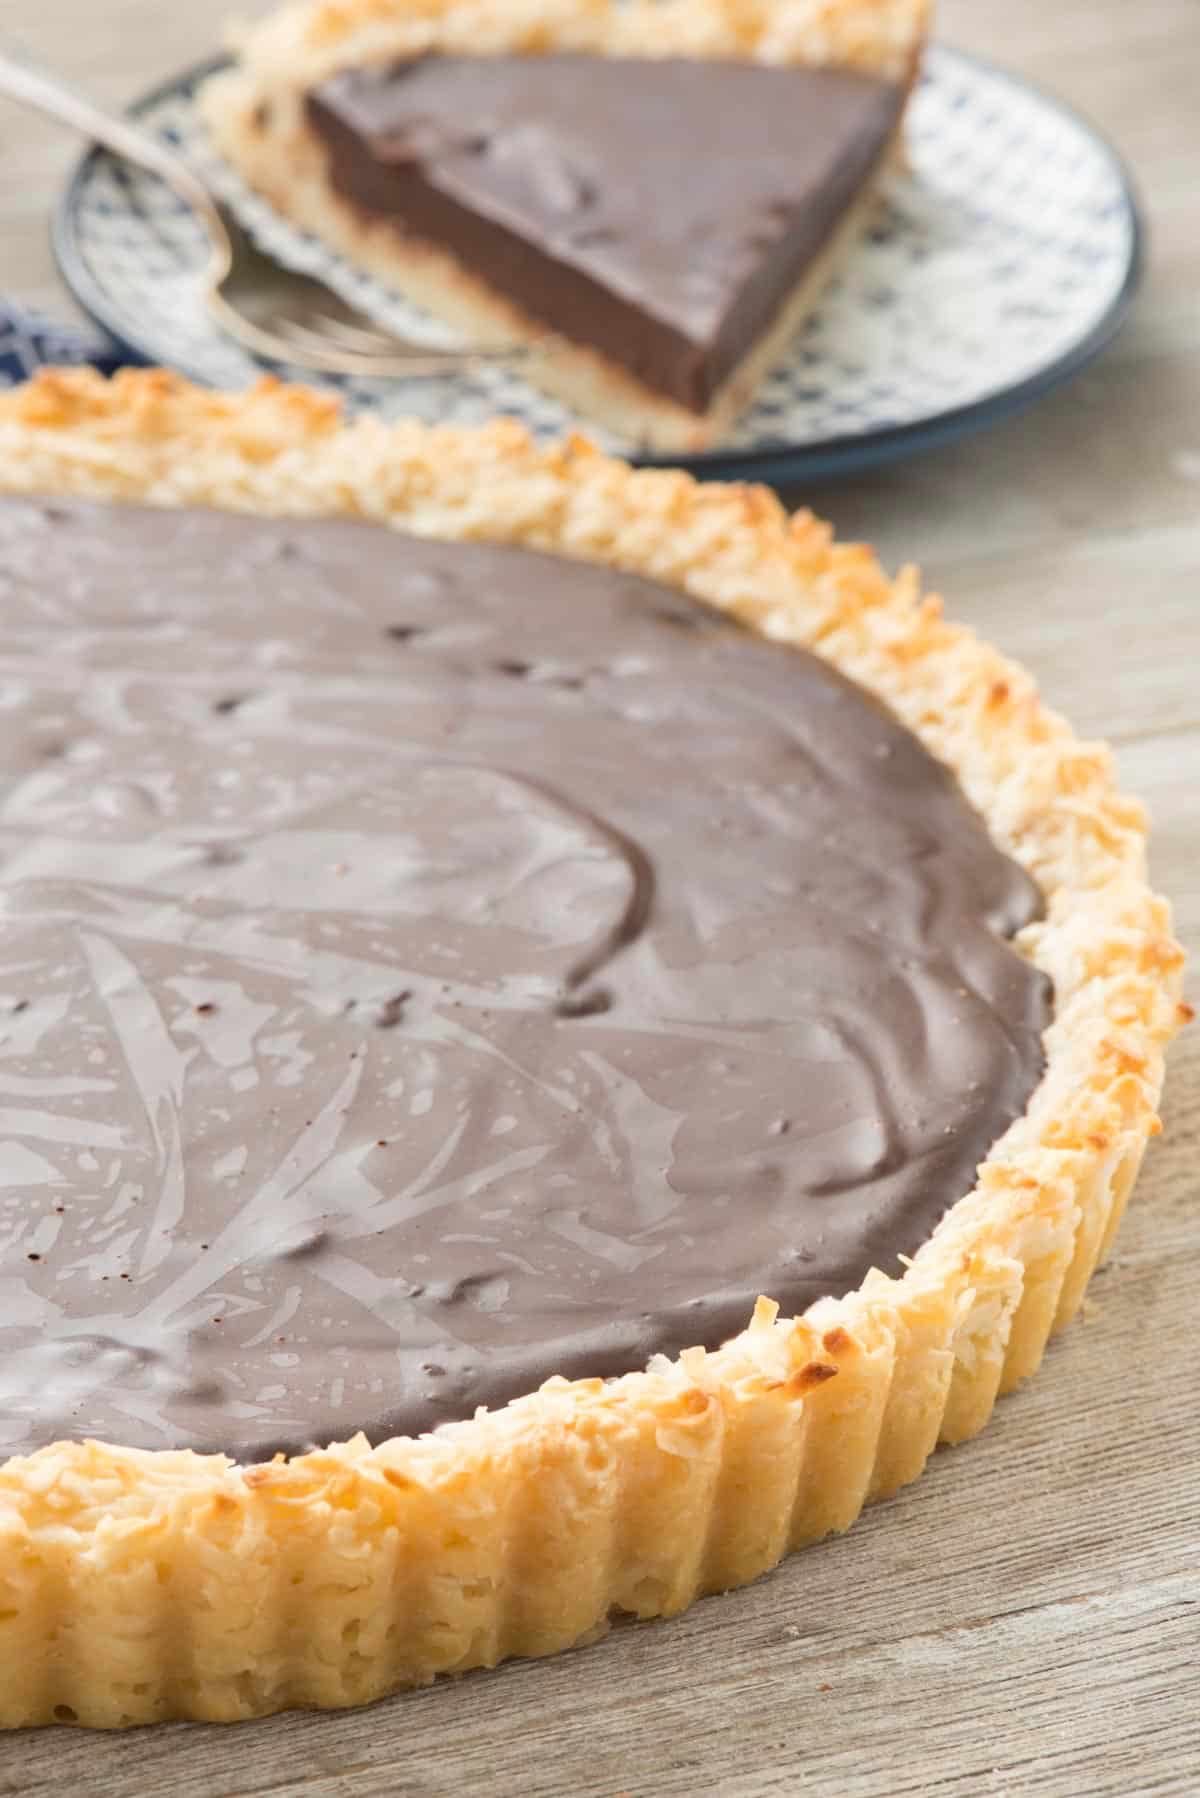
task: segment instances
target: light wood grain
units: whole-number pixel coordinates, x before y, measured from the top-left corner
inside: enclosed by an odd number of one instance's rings
[[[981,1440],[937,1457],[923,1480],[839,1539],[805,1553],[753,1588],[699,1606],[673,1623],[622,1628],[600,1645],[551,1662],[519,1664],[349,1715],[285,1717],[229,1730],[173,1726],[114,1738],[65,1732],[0,1738],[0,1794],[94,1798],[430,1798],[454,1792],[590,1798],[721,1793],[835,1798],[1122,1797],[1200,1791],[1200,1529],[1196,1496],[1200,1449],[1194,1316],[1200,1283],[1200,1038],[1191,1033],[1173,1056],[1162,1143],[1153,1150],[1111,1267],[1095,1280],[1085,1319],[1054,1347],[1039,1381],[1005,1403]],[[1194,0],[946,0],[943,35],[1044,81],[1105,125],[1135,167],[1153,230],[1150,278],[1131,325],[1097,367],[1034,411],[960,447],[809,496],[848,535],[872,539],[890,563],[919,559],[954,610],[1035,670],[1050,699],[1088,733],[1113,737],[1127,782],[1153,805],[1156,871],[1191,951],[1200,949],[1200,16]],[[2,29],[115,103],[211,48],[219,8],[192,0],[4,0]],[[74,148],[50,129],[0,109],[0,286],[65,312],[46,243],[47,212]]]

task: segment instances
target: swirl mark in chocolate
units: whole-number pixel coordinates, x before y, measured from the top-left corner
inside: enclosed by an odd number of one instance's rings
[[[949,776],[881,707],[815,659],[771,646],[647,581],[507,548],[417,541],[371,526],[2,502],[0,552],[11,582],[0,630],[0,1448],[16,1452],[65,1434],[257,1455],[350,1436],[420,1430],[530,1389],[551,1373],[612,1375],[742,1328],[760,1291],[795,1309],[917,1249],[1033,1091],[1050,997],[1044,980],[1003,940],[1037,911],[1033,884],[994,848]]]

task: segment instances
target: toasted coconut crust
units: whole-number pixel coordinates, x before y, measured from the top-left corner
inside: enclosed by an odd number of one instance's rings
[[[379,63],[432,50],[477,54],[518,51],[528,54],[567,50],[614,56],[739,58],[777,64],[838,65],[896,77],[906,72],[927,26],[932,0],[293,0],[262,21],[230,34],[241,60],[289,84],[307,86],[346,66]]]
[[[341,420],[330,401],[267,381],[242,396],[207,394],[163,373],[51,372],[0,401],[0,489],[297,516],[347,514],[427,537],[500,540],[635,571],[733,613],[780,644],[805,644],[876,693],[957,775],[998,842],[1034,874],[1046,897],[1046,918],[1023,931],[1018,946],[1054,978],[1057,1000],[1044,1077],[1027,1109],[899,1280],[872,1271],[857,1292],[787,1319],[764,1297],[744,1332],[715,1353],[696,1349],[615,1381],[555,1379],[497,1412],[373,1448],[363,1438],[255,1468],[211,1456],[62,1442],[0,1467],[0,1724],[69,1720],[107,1727],[179,1716],[231,1721],[298,1705],[340,1707],[512,1655],[547,1654],[592,1637],[615,1611],[653,1617],[757,1576],[792,1548],[850,1524],[864,1505],[915,1478],[938,1441],[962,1441],[985,1424],[997,1395],[1036,1369],[1048,1337],[1074,1315],[1093,1267],[1107,1252],[1156,1118],[1164,1046],[1183,1015],[1177,997],[1182,960],[1166,907],[1146,886],[1144,814],[1115,788],[1109,757],[1042,706],[1027,674],[943,616],[910,569],[891,582],[865,546],[835,544],[827,527],[756,487],[700,486],[682,473],[633,470],[576,439],[543,451],[510,422],[472,432]],[[324,14],[372,14],[366,0]]]
[[[307,125],[302,102],[307,90],[339,69],[384,64],[430,51],[480,53],[579,51],[605,56],[737,59],[769,64],[846,67],[912,81],[928,22],[929,0],[638,0],[328,0],[301,0],[233,38],[238,65],[206,83],[199,104],[217,147],[248,183],[286,217],[464,332],[472,344],[539,344],[529,379],[639,448],[690,452],[710,446],[732,423],[813,307],[846,250],[871,217],[876,188],[890,157],[883,154],[847,219],[761,338],[700,414],[655,391],[626,369],[585,345],[546,339],[545,329],[445,250],[366,219],[334,192],[328,178],[326,149]]]

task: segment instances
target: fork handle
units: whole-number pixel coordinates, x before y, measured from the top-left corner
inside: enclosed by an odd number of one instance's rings
[[[0,95],[29,106],[69,126],[123,158],[162,179],[190,207],[200,215],[212,239],[214,261],[228,269],[231,254],[227,231],[211,193],[183,158],[166,147],[160,140],[128,119],[107,112],[54,75],[0,50]]]

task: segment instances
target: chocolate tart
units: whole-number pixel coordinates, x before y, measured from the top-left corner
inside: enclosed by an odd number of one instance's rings
[[[472,432],[342,422],[331,402],[267,382],[244,396],[206,394],[162,373],[51,373],[0,401],[5,907],[0,1063],[6,1240],[0,1270],[0,1723],[122,1724],[350,1705],[448,1673],[586,1642],[619,1613],[652,1618],[753,1578],[918,1475],[936,1444],[971,1437],[1069,1319],[1111,1241],[1151,1132],[1182,962],[1165,905],[1146,886],[1142,811],[1115,790],[1108,756],[1041,707],[1027,675],[941,615],[937,601],[765,493],[628,468],[577,440],[543,451],[508,422]]]
[[[314,0],[271,16],[237,41],[237,67],[209,81],[201,105],[221,152],[281,213],[466,333],[468,342],[535,345],[529,378],[634,445],[669,451],[703,448],[729,427],[811,310],[843,253],[869,220],[878,183],[896,146],[926,27],[927,0],[834,0],[822,6],[734,6],[697,0],[574,0],[530,9],[505,0],[415,6],[411,0]]]

